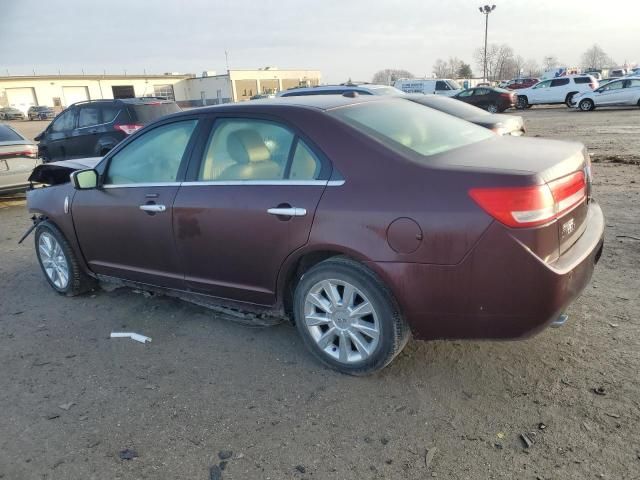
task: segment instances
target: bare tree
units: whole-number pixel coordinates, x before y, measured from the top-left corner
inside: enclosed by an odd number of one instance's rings
[[[541,71],[539,65],[535,59],[529,59],[524,62],[523,68],[524,74],[531,77],[536,77],[541,75]]]
[[[582,64],[581,66],[585,69],[594,69],[598,70],[616,63],[611,58],[599,45],[595,44],[582,54]]]
[[[506,44],[499,45],[495,44],[490,44],[487,49],[487,80],[501,80],[514,77],[518,75],[519,66],[521,63],[521,56],[519,60],[515,55],[512,48]],[[484,50],[482,47],[475,50],[474,57],[476,63],[480,69],[484,69]]]
[[[372,83],[377,84],[391,85],[397,80],[401,78],[414,78],[414,75],[410,72],[405,70],[399,69],[385,69],[379,71],[375,73],[372,79]]]
[[[449,66],[447,62],[441,59],[437,59],[433,67],[432,71],[436,78],[446,78],[448,75],[449,70]]]

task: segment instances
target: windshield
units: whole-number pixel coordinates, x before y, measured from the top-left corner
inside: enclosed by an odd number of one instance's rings
[[[421,155],[426,156],[444,152],[490,138],[494,136],[491,131],[444,113],[424,107],[418,104],[398,99],[381,101],[368,102],[335,109],[331,113],[357,129],[391,147],[407,148]]]
[[[457,90],[461,90],[462,88],[462,87],[459,83],[454,80],[447,80],[447,82],[452,89]]]
[[[133,121],[145,124],[167,115],[181,111],[180,107],[175,102],[168,103],[152,102],[154,103],[140,104],[129,106],[129,110],[133,117]]]
[[[416,95],[414,96],[408,96],[410,100],[425,106],[430,107],[445,113],[464,119],[476,118],[480,116],[492,116],[489,112],[459,100],[439,95]]]
[[[384,86],[386,87],[371,87],[370,89],[375,95],[394,96],[404,96],[405,92],[394,87],[388,87]]]
[[[46,111],[50,110],[50,108],[45,106],[37,106],[39,107],[34,107],[36,111]]]
[[[20,141],[25,140],[13,130],[4,125],[0,125],[0,142],[15,141]]]

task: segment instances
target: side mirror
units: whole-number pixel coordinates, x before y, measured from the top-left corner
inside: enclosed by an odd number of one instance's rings
[[[86,170],[81,170],[72,172],[70,177],[73,184],[74,188],[78,190],[93,189],[97,187],[98,183],[98,174],[96,170],[92,169],[88,169]]]

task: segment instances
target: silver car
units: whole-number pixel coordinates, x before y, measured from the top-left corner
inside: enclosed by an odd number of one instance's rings
[[[0,194],[7,193],[14,193],[24,190],[29,184],[28,178],[35,166],[41,163],[38,158],[38,150],[36,145],[8,125],[4,124],[0,124]]]

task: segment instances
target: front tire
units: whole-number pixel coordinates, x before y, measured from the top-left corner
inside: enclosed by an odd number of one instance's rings
[[[298,331],[307,347],[317,359],[331,368],[348,375],[367,375],[380,370],[390,363],[406,344],[410,335],[410,331],[400,312],[390,291],[374,273],[359,263],[343,257],[334,257],[316,265],[303,275],[295,289],[294,298],[294,314]]]
[[[499,109],[497,105],[495,104],[491,104],[487,106],[487,110],[488,112],[493,114],[498,113]]]
[[[579,109],[582,111],[591,111],[595,109],[595,105],[592,99],[584,99],[579,102]]]
[[[529,108],[528,100],[526,96],[519,96],[518,99],[516,108],[522,110]]]
[[[95,280],[83,272],[71,247],[62,233],[55,225],[47,221],[43,221],[37,226],[35,234],[35,244],[38,261],[49,285],[58,293],[68,296],[75,296],[90,290],[95,286]]]

